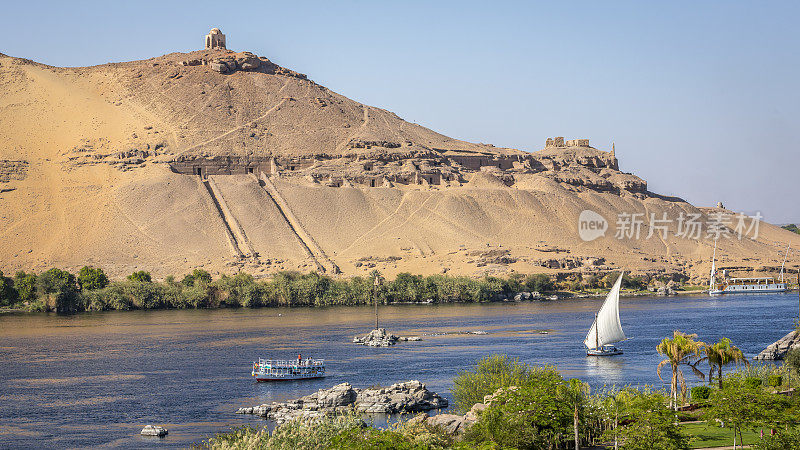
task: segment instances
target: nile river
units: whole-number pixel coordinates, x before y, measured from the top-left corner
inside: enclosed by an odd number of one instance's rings
[[[452,377],[488,353],[505,353],[532,364],[555,363],[565,377],[578,377],[595,386],[615,384],[661,384],[654,370],[660,359],[655,350],[657,343],[674,329],[696,333],[706,342],[729,336],[750,358],[791,329],[798,312],[798,293],[729,296],[713,298],[704,295],[663,298],[621,298],[622,325],[631,340],[620,345],[625,355],[600,359],[585,357],[582,341],[603,299],[581,299],[550,302],[440,305],[402,305],[381,307],[381,325],[398,335],[422,335],[422,342],[402,342],[391,348],[370,348],[351,344],[352,336],[366,332],[375,324],[372,307],[294,308],[113,312],[58,316],[52,314],[0,315],[0,447],[128,447],[186,446],[231,426],[264,423],[260,418],[233,414],[238,407],[298,397],[346,381],[360,387],[417,379],[448,398]],[[257,385],[250,376],[252,361],[259,357],[292,358],[299,354],[326,359],[329,376],[323,379]],[[170,434],[164,439],[140,437],[138,433],[147,423],[166,426]],[[487,335],[468,335],[453,332],[485,330]]]

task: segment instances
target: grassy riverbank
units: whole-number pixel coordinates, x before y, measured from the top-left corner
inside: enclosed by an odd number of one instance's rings
[[[142,271],[133,273],[124,280],[110,281],[101,269],[86,266],[77,275],[55,268],[40,274],[19,272],[13,277],[5,277],[0,271],[0,307],[5,311],[49,311],[66,312],[144,309],[352,305],[372,304],[376,298],[383,304],[400,303],[494,302],[514,300],[517,293],[533,293],[521,299],[547,299],[554,295],[561,297],[603,296],[618,277],[618,272],[591,275],[571,274],[552,276],[541,274],[513,274],[507,277],[489,277],[475,278],[463,276],[437,275],[424,276],[401,273],[393,280],[384,280],[377,271],[366,277],[331,277],[316,273],[280,272],[269,278],[257,280],[245,273],[215,279],[206,271],[196,270],[180,279],[170,276],[161,281],[152,280],[149,273]],[[669,282],[666,276],[661,279],[625,275],[623,282],[623,295],[650,295],[655,287]]]

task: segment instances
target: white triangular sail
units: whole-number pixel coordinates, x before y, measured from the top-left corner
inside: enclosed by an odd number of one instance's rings
[[[607,296],[597,315],[596,319],[589,331],[583,344],[588,348],[596,348],[613,343],[623,341],[626,337],[622,329],[619,314],[619,296],[623,276],[621,273],[613,287]]]

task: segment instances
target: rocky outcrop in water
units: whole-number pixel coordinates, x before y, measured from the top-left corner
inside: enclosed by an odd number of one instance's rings
[[[168,435],[168,430],[163,427],[150,425],[148,424],[141,430],[140,434],[144,436],[151,436],[162,437]]]
[[[769,346],[754,358],[756,360],[782,360],[788,351],[795,348],[800,348],[800,333],[793,331]]]
[[[349,383],[343,383],[294,400],[282,403],[263,404],[258,406],[241,408],[235,413],[240,414],[254,414],[281,423],[299,418],[314,418],[329,414],[351,410],[363,413],[381,413],[390,414],[419,412],[448,407],[448,400],[431,391],[421,382],[414,380],[385,387],[361,389],[352,387]]]
[[[357,336],[353,338],[353,343],[369,346],[378,347],[388,347],[394,345],[399,341],[419,341],[422,339],[416,336],[410,337],[400,337],[387,332],[384,328],[379,328],[373,330],[361,337]]]

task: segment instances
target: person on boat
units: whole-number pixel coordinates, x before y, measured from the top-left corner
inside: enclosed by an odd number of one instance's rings
[[[298,354],[298,365],[301,365],[302,357],[302,355],[300,354]]]

